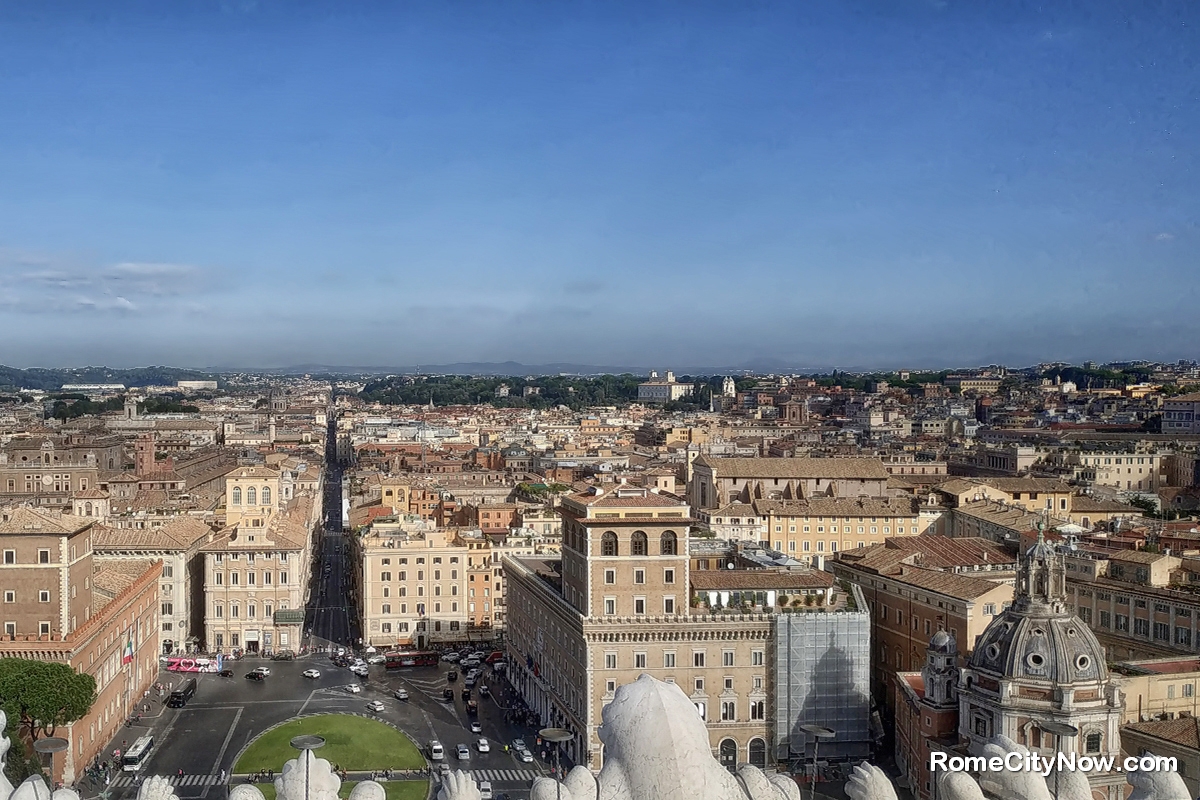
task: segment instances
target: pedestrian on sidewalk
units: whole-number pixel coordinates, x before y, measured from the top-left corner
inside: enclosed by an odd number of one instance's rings
[[[226,771],[222,768],[219,775],[219,782],[223,784],[226,780]]]

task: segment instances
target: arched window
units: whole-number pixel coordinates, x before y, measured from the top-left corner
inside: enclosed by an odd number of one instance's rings
[[[638,556],[643,556],[647,555],[648,549],[648,542],[646,534],[641,531],[635,531],[631,538],[631,555]]]
[[[766,746],[764,740],[760,738],[756,738],[751,740],[748,747],[749,763],[754,766],[761,768],[766,768]]]
[[[677,555],[677,539],[676,534],[672,531],[665,531],[660,538],[660,555]]]
[[[616,533],[609,531],[603,534],[601,542],[601,556],[614,556],[618,555],[618,543]]]
[[[261,493],[261,505],[270,505],[271,501],[271,491],[269,487],[263,487]]]
[[[236,486],[232,488],[231,495],[231,505],[241,505],[242,499],[242,495],[241,488]]]
[[[736,772],[737,758],[737,743],[732,739],[727,738],[721,741],[719,746],[720,764],[732,773]]]
[[[85,515],[89,517],[93,515],[93,508],[91,502],[87,502],[85,505]]]
[[[256,489],[253,487],[248,487],[246,491],[246,497],[248,505],[256,505]]]

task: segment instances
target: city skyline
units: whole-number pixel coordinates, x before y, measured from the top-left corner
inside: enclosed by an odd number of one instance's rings
[[[1182,3],[1130,10],[1115,3],[1048,11],[1031,4],[874,3],[763,4],[750,8],[668,3],[554,7],[525,4],[406,7],[230,2],[219,6],[7,7],[0,11],[0,98],[13,112],[0,133],[0,323],[6,330],[0,363],[17,367],[152,364],[258,369],[306,364],[569,363],[639,367],[934,368],[971,365],[1194,358],[1197,223],[1195,10]]]

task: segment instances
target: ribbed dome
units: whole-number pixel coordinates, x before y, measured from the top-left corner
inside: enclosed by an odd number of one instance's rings
[[[999,675],[1004,678],[1021,678],[1064,684],[1079,682],[1107,681],[1108,675],[1104,650],[1090,629],[1076,616],[1069,614],[1039,614],[1009,609],[992,621],[978,640],[969,662],[970,668]]]

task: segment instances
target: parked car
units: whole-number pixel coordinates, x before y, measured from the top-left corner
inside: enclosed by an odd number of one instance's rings
[[[482,733],[482,727],[481,723],[477,720],[472,720],[470,723],[470,731],[473,733]]]
[[[346,691],[351,693],[358,694],[361,692],[361,687],[357,684],[350,684],[345,687]]]
[[[321,672],[315,668],[311,668],[303,671],[302,675],[307,678],[316,679],[321,677]]]
[[[272,656],[272,660],[281,661],[290,661],[295,659],[295,653],[290,650],[279,650]]]
[[[409,694],[406,689],[400,688],[394,692],[394,697],[399,700],[409,700]]]
[[[466,760],[470,759],[470,749],[465,743],[461,743],[456,746],[456,755],[459,760]]]
[[[252,671],[245,674],[245,678],[250,680],[259,681],[264,681],[266,676],[257,671]]]
[[[384,711],[385,707],[383,703],[378,700],[374,700],[367,704],[367,708],[371,711],[375,713],[379,713]]]
[[[478,786],[481,800],[493,800],[493,792],[492,785],[490,781],[485,780],[480,782]]]
[[[490,745],[487,739],[483,737],[480,737],[475,745],[480,753],[486,753],[490,752]]]

